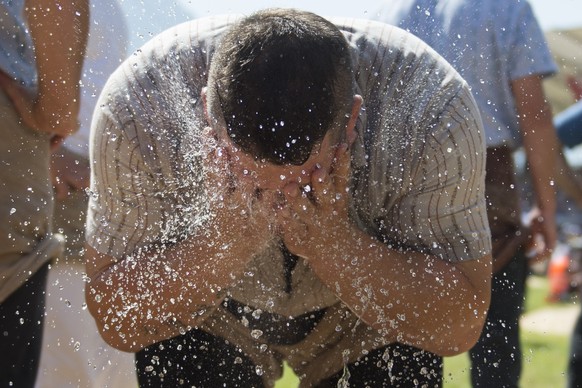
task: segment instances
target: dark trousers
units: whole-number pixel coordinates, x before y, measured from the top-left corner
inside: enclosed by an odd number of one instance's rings
[[[568,371],[568,388],[582,388],[582,313],[579,314],[578,319],[571,337]]]
[[[195,386],[199,388],[230,387],[264,387],[260,372],[249,357],[233,344],[200,330],[192,330],[184,335],[152,345],[136,354],[139,387],[160,387]],[[396,344],[372,351],[356,362],[339,371],[333,376],[319,383],[316,387],[323,388],[339,387],[338,382],[343,379],[352,387],[442,387],[442,358],[409,346]]]
[[[356,387],[417,387],[438,388],[442,387],[443,375],[443,359],[431,353],[409,346],[398,344],[394,344],[386,347],[374,350],[356,362],[347,366],[346,372],[341,371],[318,384],[317,388]],[[346,374],[345,380],[349,385],[338,384]]]
[[[34,388],[40,358],[43,328],[45,304],[45,289],[48,272],[48,263],[42,267],[18,289],[7,298],[0,306],[0,387]]]
[[[495,274],[492,280],[492,288],[491,303],[484,328],[478,342],[469,352],[471,361],[471,378],[473,387],[496,388],[509,388],[517,387],[521,371],[521,348],[519,338],[519,319],[522,311],[525,291],[525,282],[527,275],[527,260],[522,254],[518,254],[501,270]]]

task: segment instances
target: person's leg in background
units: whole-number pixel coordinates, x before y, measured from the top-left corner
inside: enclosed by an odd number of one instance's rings
[[[42,267],[19,288],[10,295],[0,306],[0,348],[4,352],[0,357],[0,387],[33,387],[36,379],[41,350],[45,301],[45,288],[48,270],[48,263]]]
[[[528,271],[528,260],[522,252],[529,231],[521,224],[520,196],[515,183],[515,170],[511,150],[507,147],[487,148],[486,175],[486,184],[487,214],[491,230],[493,249],[493,272],[491,300],[485,324],[479,340],[469,353],[471,364],[471,379],[473,387],[494,388],[517,387],[521,372],[521,350],[519,338],[519,320],[523,307],[526,279]]]
[[[471,379],[473,387],[481,387],[485,388],[494,387],[518,387],[518,383],[521,372],[521,349],[519,337],[519,321],[523,305],[525,290],[525,284],[528,268],[527,259],[523,254],[519,254],[511,261],[493,276],[491,302],[486,322],[480,338],[475,346],[469,351],[471,362]]]
[[[567,388],[582,388],[582,313],[580,313],[571,337],[570,344],[569,365],[568,363],[567,380]]]

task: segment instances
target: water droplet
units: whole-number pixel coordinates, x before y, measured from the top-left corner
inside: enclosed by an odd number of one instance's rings
[[[251,331],[251,335],[254,339],[258,339],[259,338],[263,335],[263,331],[258,329],[256,329]]]

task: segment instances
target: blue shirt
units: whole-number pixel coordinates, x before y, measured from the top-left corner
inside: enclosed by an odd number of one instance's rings
[[[23,13],[25,0],[0,0],[0,70],[21,83],[24,87],[32,89],[36,87],[37,77],[33,44]]]
[[[561,142],[567,147],[572,148],[582,143],[582,99],[554,117],[554,122],[558,136]]]
[[[457,69],[469,84],[481,112],[488,147],[507,145],[513,148],[521,145],[521,139],[513,95],[510,85],[512,81],[531,75],[545,76],[556,72],[557,68],[553,60],[544,36],[528,2],[524,0],[391,0],[385,4],[378,17],[382,21],[398,26],[418,36],[431,46]]]

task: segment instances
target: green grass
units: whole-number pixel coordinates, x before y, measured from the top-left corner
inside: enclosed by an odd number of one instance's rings
[[[530,388],[564,387],[566,382],[565,373],[567,365],[569,346],[569,336],[541,334],[522,330],[521,338],[522,352],[522,373],[519,386]],[[470,388],[470,381],[469,362],[466,353],[453,357],[445,358],[445,371],[444,388]],[[550,288],[546,277],[531,276],[528,281],[524,309],[525,313],[550,306],[546,299]]]
[[[565,387],[565,372],[567,363],[568,351],[568,336],[558,336],[530,333],[522,335],[522,353],[523,361],[522,374],[519,386],[531,388]],[[466,354],[462,354],[458,356],[446,358],[444,370],[445,370],[444,388],[465,388],[470,387],[470,375],[468,358]]]
[[[298,387],[299,383],[299,380],[293,372],[291,368],[289,368],[286,363],[284,366],[284,371],[283,375],[280,380],[279,379],[275,385],[275,388],[294,388]]]
[[[569,336],[551,335],[522,331],[522,359],[523,365],[520,386],[530,388],[564,387],[566,382],[565,373],[567,363],[569,343]],[[445,358],[444,371],[444,388],[466,388],[470,387],[469,363],[466,353],[457,356]],[[524,308],[525,312],[530,312],[550,305],[546,300],[549,286],[546,278],[534,276],[528,280],[527,295]],[[284,375],[274,387],[279,388],[297,388],[298,380],[291,369],[286,366]]]
[[[530,312],[541,308],[548,307],[550,304],[546,301],[549,291],[549,283],[547,277],[537,276],[530,276],[528,280],[526,292],[526,298],[524,304],[524,313]]]
[[[537,335],[529,334],[522,339],[523,353],[523,364],[524,372],[520,382],[523,387],[564,387],[566,380],[565,373],[567,366],[569,346],[569,336],[557,336],[538,334]]]

